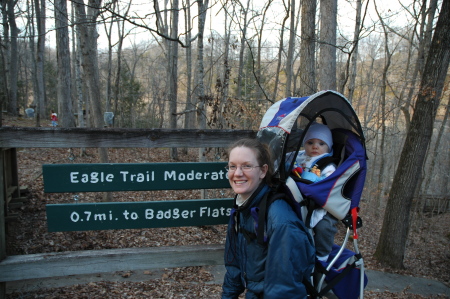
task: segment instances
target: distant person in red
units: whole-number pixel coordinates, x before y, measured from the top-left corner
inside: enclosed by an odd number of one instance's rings
[[[53,127],[57,127],[58,123],[58,119],[57,114],[53,111],[55,110],[51,110],[51,123]]]

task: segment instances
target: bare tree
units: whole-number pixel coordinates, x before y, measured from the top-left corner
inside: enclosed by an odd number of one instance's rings
[[[185,50],[186,52],[186,77],[187,75],[186,84],[186,93],[185,116],[185,121],[184,125],[185,129],[189,129],[194,127],[195,117],[194,111],[194,107],[192,104],[192,45],[191,40],[192,36],[191,34],[192,28],[190,0],[186,0],[186,2],[183,6],[185,22],[186,34],[186,40],[185,42],[187,46]]]
[[[422,19],[419,32],[413,35],[418,37],[418,44],[417,57],[413,72],[412,71],[410,82],[408,85],[408,92],[406,98],[403,102],[402,109],[408,130],[411,118],[410,113],[410,107],[412,107],[413,99],[414,92],[416,91],[417,82],[419,75],[423,73],[423,69],[425,64],[425,57],[427,57],[432,38],[433,22],[437,8],[437,0],[432,0],[427,10],[426,4],[427,0],[423,0],[422,9],[421,11]],[[403,95],[401,95],[400,99],[403,99]],[[411,45],[413,45],[413,41],[411,41]]]
[[[83,87],[83,83],[81,65],[81,56],[80,41],[79,32],[75,26],[72,31],[72,63],[73,71],[72,82],[73,80],[72,88],[73,95],[74,100],[77,104],[77,113],[78,127],[85,127],[85,124],[83,108],[84,102]],[[73,25],[76,23],[75,10],[74,6],[76,5],[72,2],[71,17]],[[84,151],[82,148],[82,152]]]
[[[206,18],[209,0],[197,0],[198,10],[198,22],[197,55],[197,65],[195,82],[196,86],[194,91],[197,104],[197,128],[202,129],[206,129],[206,97],[204,89],[204,64],[203,60],[204,52],[203,38]],[[199,148],[199,161],[202,162],[206,161],[206,148]],[[201,192],[201,197],[206,199],[206,190],[203,189]]]
[[[436,171],[432,171],[438,166],[437,164],[439,155],[440,147],[442,141],[444,136],[444,132],[446,131],[447,123],[450,112],[449,110],[450,106],[450,95],[447,99],[447,102],[444,117],[440,126],[432,154],[427,157],[432,160],[426,164],[429,165],[427,173],[428,175],[422,188],[421,194],[425,194],[425,195],[429,192],[430,184],[431,186],[431,181],[436,179],[436,176],[433,174],[440,174]],[[425,200],[421,201],[424,208],[426,204],[426,201]],[[447,185],[445,180],[441,186]],[[448,193],[441,192],[443,195]],[[444,148],[448,148],[445,146],[444,144]],[[448,176],[448,172],[446,175]],[[445,173],[444,176],[445,178]]]
[[[122,65],[123,42],[126,34],[124,29],[125,21],[119,22],[118,20],[117,25],[117,29],[119,33],[119,39],[117,43],[116,56],[116,74],[113,87],[113,92],[114,108],[110,107],[114,110],[114,115],[117,115],[119,110],[118,106],[119,104],[119,100],[121,96],[120,85],[121,83]],[[130,7],[132,3],[128,3],[131,4],[127,8],[127,12]],[[108,103],[105,107],[108,108]]]
[[[228,17],[235,14],[235,5],[232,5],[232,12],[228,11],[229,7],[225,4],[224,9],[225,18],[224,25],[224,43],[223,47],[224,51],[223,58],[223,64],[220,78],[218,83],[216,87],[219,91],[220,101],[220,114],[219,114],[221,118],[219,123],[222,124],[224,123],[223,118],[225,112],[224,110],[225,104],[228,99],[230,78],[231,70],[229,58],[230,58],[230,48],[231,28],[232,20]]]
[[[176,129],[177,125],[177,111],[178,83],[178,43],[175,41],[171,41],[169,51],[169,110],[170,128]],[[171,30],[170,34],[173,39],[177,39],[178,35],[179,4],[179,0],[172,0],[171,21]],[[170,155],[171,159],[178,160],[177,148],[171,148]]]
[[[382,264],[397,268],[404,268],[403,263],[410,222],[410,212],[415,191],[420,179],[418,175],[413,175],[420,173],[424,165],[427,149],[431,139],[433,128],[433,124],[440,101],[450,61],[450,16],[450,1],[443,1],[429,53],[427,58],[413,115],[394,178],[394,182],[389,195],[380,238],[374,255]]]
[[[80,34],[81,63],[86,80],[86,84],[88,89],[89,100],[94,126],[98,128],[103,127],[103,117],[101,107],[100,81],[99,76],[97,50],[97,40],[98,34],[96,28],[96,23],[99,13],[99,8],[101,4],[101,0],[89,0],[87,7],[87,13],[83,0],[74,0],[77,18],[77,29]],[[107,163],[108,159],[107,148],[99,148],[100,162]],[[111,201],[112,196],[111,193],[104,193],[103,201]]]
[[[276,102],[278,91],[278,86],[280,82],[279,76],[281,68],[283,51],[284,51],[284,40],[285,24],[287,20],[289,17],[289,4],[287,7],[286,5],[284,1],[283,1],[285,12],[286,13],[281,24],[280,35],[280,40],[278,50],[277,61],[277,65],[275,74],[274,87],[272,95],[272,100]]]
[[[10,71],[7,75],[8,87],[8,97],[7,110],[9,114],[14,115],[18,115],[17,96],[18,70],[18,46],[17,42],[18,34],[19,30],[16,23],[16,18],[14,10],[17,2],[14,0],[6,0],[2,2],[2,9],[5,16],[7,16],[7,23],[3,26],[9,26],[4,34],[8,53],[6,56],[6,60],[5,62],[9,67],[6,69]]]
[[[196,85],[194,92],[196,97],[197,107],[197,128],[202,129],[206,129],[206,109],[205,104],[206,98],[204,88],[204,53],[203,38],[206,18],[209,0],[197,0],[198,10],[198,14],[199,18],[198,23],[197,51],[197,65],[195,81]]]
[[[295,40],[295,34],[296,36],[295,27],[295,0],[291,0],[288,7],[290,14],[290,24],[289,35],[288,52],[286,62],[286,79],[285,98],[292,95],[291,87],[292,89],[293,67],[293,60]]]
[[[58,71],[57,93],[58,103],[58,110],[60,114],[60,122],[63,127],[75,127],[75,122],[72,105],[71,82],[71,74],[70,57],[69,42],[68,21],[67,4],[66,0],[57,0],[54,2],[55,8],[55,18],[56,40]]]
[[[389,47],[388,27],[385,23],[382,17],[378,11],[377,5],[375,3],[375,7],[384,32],[384,65],[380,87],[380,103],[381,101],[380,110],[381,110],[379,114],[381,118],[380,123],[381,130],[380,137],[379,153],[378,157],[379,163],[379,176],[378,181],[380,185],[378,197],[378,208],[381,207],[381,203],[385,193],[384,189],[388,186],[382,181],[388,168],[384,166],[386,165],[387,158],[385,154],[386,148],[386,130],[387,122],[386,99],[386,93],[387,77],[389,68],[391,64],[391,59],[393,52]]]
[[[103,127],[103,119],[101,107],[101,100],[97,50],[97,40],[98,34],[96,30],[96,21],[98,17],[101,0],[89,0],[86,12],[86,7],[82,0],[76,0],[77,24],[77,28],[80,34],[80,47],[82,54],[82,66],[88,89],[89,98],[90,98],[91,113],[93,113],[93,123],[95,127]]]
[[[255,28],[256,33],[257,37],[257,52],[256,57],[255,68],[254,72],[256,81],[257,81],[258,85],[256,93],[256,98],[261,100],[264,89],[263,91],[262,65],[261,66],[262,59],[262,47],[263,37],[266,20],[267,11],[274,0],[269,0],[264,6],[261,20],[259,28]]]
[[[248,17],[249,10],[250,6],[250,0],[247,0],[247,4],[246,7],[241,6],[241,10],[243,17],[243,21],[239,23],[240,30],[241,34],[241,40],[239,56],[239,65],[237,77],[237,89],[236,96],[239,100],[241,98],[242,90],[243,71],[244,67],[244,58],[245,46],[247,41]]]
[[[302,2],[301,19],[301,33],[300,56],[300,82],[298,94],[302,96],[313,94],[316,90],[316,79],[315,62],[315,26],[316,0],[306,0]]]
[[[337,18],[337,0],[320,0],[320,30],[319,34],[320,38],[319,49],[319,77],[318,75],[319,82],[318,86],[320,90],[329,89],[336,90],[336,40]]]
[[[348,69],[347,76],[349,80],[347,87],[347,97],[350,102],[352,102],[353,97],[355,89],[355,84],[357,73],[357,62],[359,46],[359,42],[361,29],[361,18],[362,4],[362,0],[356,0],[356,16],[354,30],[353,39],[352,44],[353,44],[350,52],[350,56]],[[344,87],[341,88],[344,90]]]
[[[45,25],[46,16],[45,12],[46,10],[45,1],[34,0],[34,9],[36,13],[37,26],[37,44],[35,58],[35,74],[34,78],[36,88],[34,97],[37,109],[36,114],[36,126],[40,127],[41,123],[41,118],[47,116],[46,108],[44,79],[45,41],[46,32]]]
[[[108,50],[107,54],[108,58],[107,70],[106,85],[106,96],[105,111],[108,112],[112,111],[111,108],[112,96],[113,64],[112,62],[113,58],[113,43],[112,38],[113,28],[115,21],[111,20],[108,25],[103,14],[101,16],[103,20],[104,30],[108,40]],[[115,10],[117,2],[113,1],[111,4],[111,10]],[[114,19],[114,15],[112,18]]]

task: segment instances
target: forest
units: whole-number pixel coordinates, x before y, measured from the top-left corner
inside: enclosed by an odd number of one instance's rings
[[[448,69],[449,59],[449,0],[384,1],[304,0],[227,1],[223,0],[143,1],[90,0],[24,1],[4,0],[1,7],[2,21],[0,46],[0,99],[3,112],[13,116],[34,116],[36,127],[49,126],[51,110],[57,113],[60,127],[81,127],[218,129],[257,130],[263,114],[272,103],[289,96],[307,96],[321,90],[337,90],[350,101],[358,115],[365,134],[369,168],[364,197],[369,201],[370,207],[382,217],[387,205],[404,210],[405,228],[397,231],[406,236],[411,218],[426,212],[444,213],[449,211],[449,172],[450,168],[448,110],[450,98]],[[388,264],[402,263],[394,253]],[[396,245],[403,253],[406,240]],[[406,209],[401,206],[402,196],[407,197]]]

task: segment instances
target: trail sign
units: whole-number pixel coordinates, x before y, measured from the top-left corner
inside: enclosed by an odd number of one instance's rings
[[[50,232],[122,229],[150,228],[165,227],[193,226],[227,224],[233,204],[233,199],[228,198],[224,199],[192,200],[164,201],[142,202],[121,202],[73,204],[46,204],[48,229]]]
[[[124,163],[114,164],[51,164],[43,165],[44,188],[44,192],[94,192],[117,191],[137,191],[160,190],[206,189],[230,188],[225,167],[227,162],[215,162],[193,163],[187,162],[185,163],[148,163],[128,164]]]

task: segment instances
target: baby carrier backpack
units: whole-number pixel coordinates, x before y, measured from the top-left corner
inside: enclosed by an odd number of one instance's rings
[[[342,95],[334,91],[322,91],[310,96],[298,98],[294,97],[285,98],[273,104],[263,116],[257,136],[260,141],[268,145],[275,160],[274,165],[275,177],[278,183],[277,188],[288,196],[292,205],[297,205],[301,219],[309,226],[309,219],[314,209],[318,207],[322,208],[339,220],[346,226],[346,233],[342,245],[334,245],[331,254],[326,262],[316,261],[314,277],[309,284],[309,291],[311,298],[321,297],[331,290],[339,298],[351,299],[356,298],[363,298],[363,290],[367,283],[367,278],[364,272],[364,262],[358,247],[358,235],[357,231],[362,225],[362,221],[358,215],[361,196],[365,182],[367,159],[364,136],[360,122],[349,101]],[[330,163],[334,163],[337,167],[335,171],[327,177],[314,183],[296,176],[292,171],[294,167],[295,158],[302,147],[302,141],[309,127],[316,122],[324,124],[331,130],[333,138],[333,146],[332,155],[317,161],[317,167],[323,167]],[[345,247],[351,236],[353,240],[353,251]],[[309,233],[313,234],[310,228]]]

